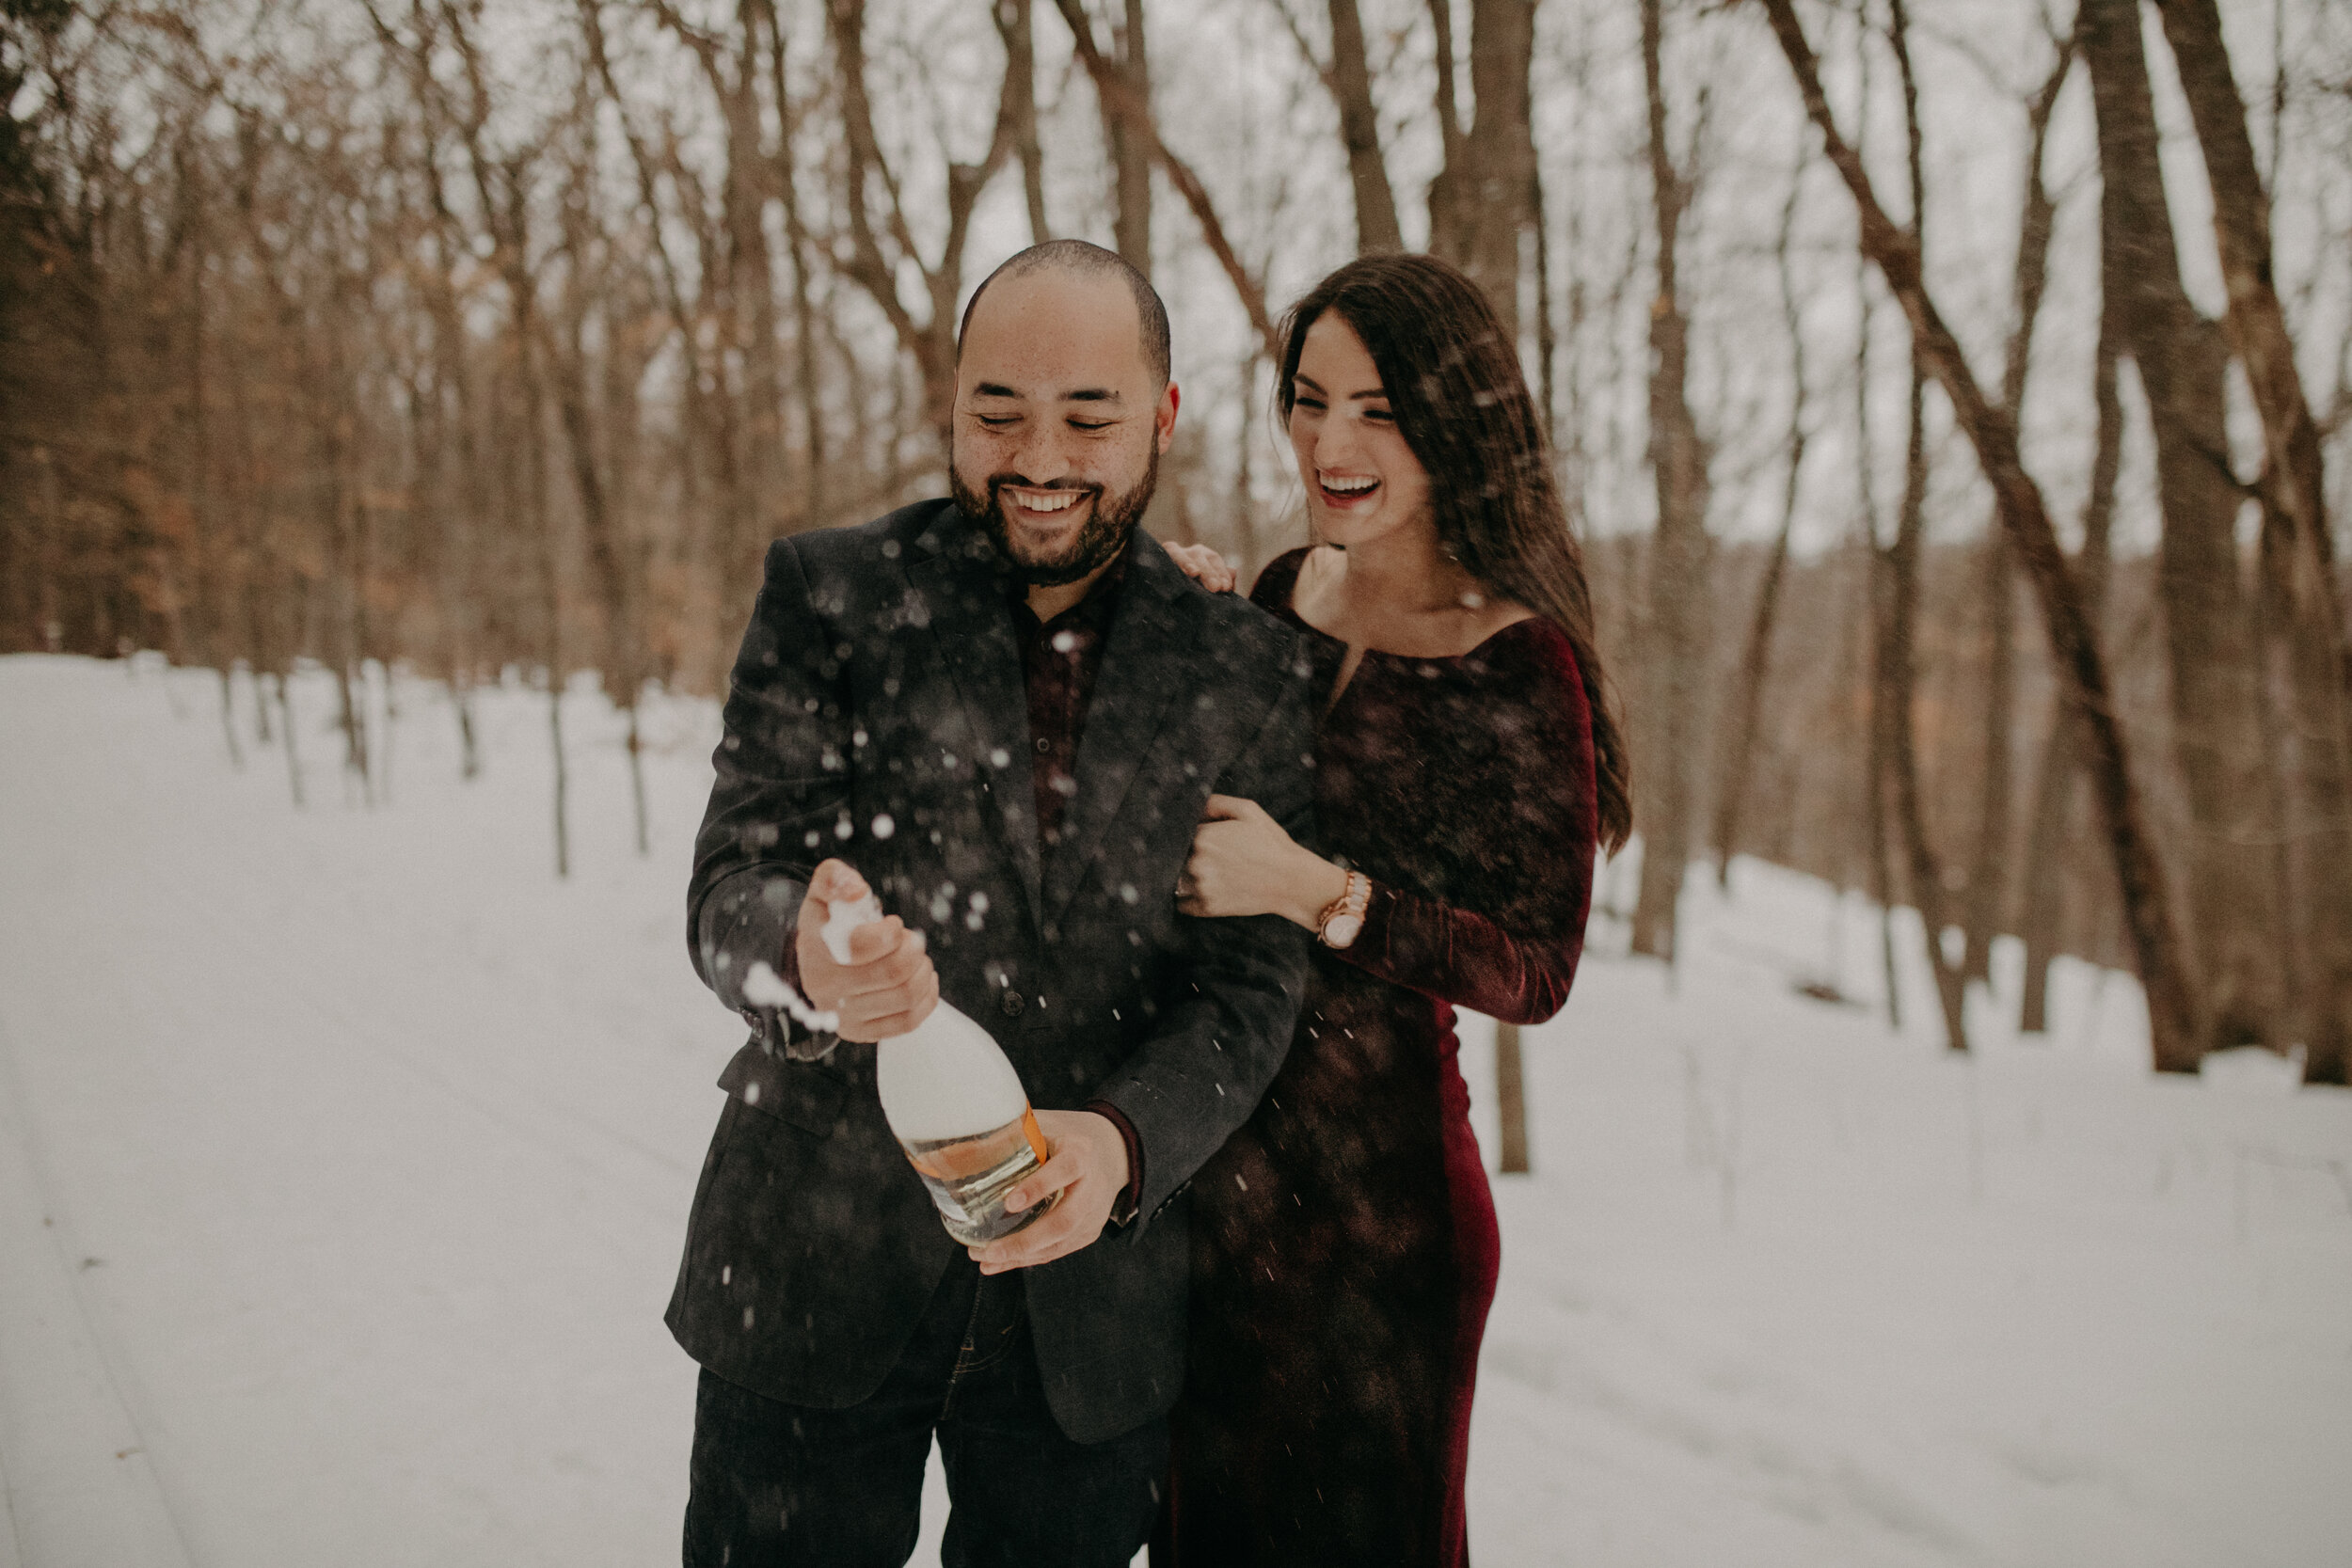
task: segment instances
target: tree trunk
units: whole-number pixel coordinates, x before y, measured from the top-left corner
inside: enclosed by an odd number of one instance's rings
[[[1496,1074],[1500,1136],[1499,1167],[1504,1174],[1523,1174],[1531,1171],[1520,1026],[1510,1022],[1498,1022],[1496,1040]]]
[[[1279,333],[1266,307],[1263,283],[1245,267],[1227,235],[1206,189],[1194,170],[1168,148],[1157,130],[1148,101],[1138,95],[1117,65],[1100,51],[1081,0],[1057,0],[1057,7],[1073,35],[1074,47],[1101,99],[1114,102],[1120,119],[1137,135],[1195,216],[1204,242],[1226,274],[1269,356],[1279,360],[1281,346]]]
[[[274,676],[280,717],[279,728],[283,736],[293,803],[299,811],[305,804],[302,771],[297,748],[297,734],[286,673],[281,670]]]
[[[1904,491],[1899,509],[1896,540],[1888,555],[1889,604],[1879,662],[1879,680],[1884,695],[1886,755],[1895,800],[1895,815],[1903,841],[1913,904],[1921,921],[1926,961],[1934,982],[1950,1051],[1968,1051],[1964,1016],[1964,984],[1960,964],[1947,958],[1944,941],[1947,920],[1943,872],[1930,837],[1921,790],[1913,708],[1915,687],[1918,583],[1929,467],[1925,442],[1925,374],[1915,363],[1911,379]],[[1902,14],[1900,0],[1896,0],[1896,17]]]
[[[1965,980],[1990,979],[1990,948],[2007,913],[2011,818],[2014,811],[2010,749],[2014,727],[2014,622],[2013,562],[1996,518],[1988,523],[1984,547],[1984,598],[1989,664],[1982,736],[1983,780],[1976,856],[1968,879],[1969,911],[1963,974]],[[2012,290],[2012,326],[2004,362],[2001,398],[2011,419],[2020,420],[2031,361],[2032,340],[2044,293],[2055,211],[2043,176],[2049,120],[2073,60],[2072,39],[2060,43],[2056,65],[2028,106],[2029,143]]]
[[[1555,382],[1558,341],[1553,314],[1550,277],[1550,250],[1546,214],[1544,186],[1540,169],[1531,157],[1528,199],[1528,222],[1533,234],[1534,273],[1533,293],[1536,309],[1535,347],[1538,374],[1537,399],[1545,442],[1552,462],[1559,463],[1559,426]],[[1572,518],[1581,518],[1581,510],[1569,513]]]
[[[1753,756],[1783,581],[1786,574],[1807,436],[1805,418],[1807,405],[1803,325],[1791,267],[1791,238],[1804,175],[1801,163],[1783,208],[1775,253],[1786,325],[1791,351],[1791,407],[1786,445],[1788,454],[1781,523],[1758,590],[1726,734],[1725,762],[1720,776],[1714,839],[1720,887],[1727,889],[1729,866],[1738,850],[1742,808],[1753,768]]]
[[[642,639],[634,587],[626,564],[628,548],[598,453],[609,445],[599,440],[589,407],[585,334],[589,289],[576,270],[565,292],[561,335],[544,345],[543,356],[555,388],[559,426],[564,433],[591,580],[604,625],[604,644],[596,660],[610,699],[627,715],[632,774],[639,768],[637,708],[643,679]],[[590,248],[584,222],[593,198],[578,192],[564,205],[567,224],[580,224],[566,239],[577,270]],[[636,840],[640,855],[649,851],[640,784]],[[604,335],[609,346],[612,337],[609,325]],[[559,752],[559,781],[564,771]]]
[[[1868,293],[1868,260],[1857,251],[1854,296],[1861,308],[1852,371],[1859,534],[1857,610],[1849,622],[1866,634],[1848,665],[1852,681],[1859,687],[1865,717],[1860,779],[1868,894],[1877,911],[1878,947],[1889,1031],[1899,1035],[1903,1023],[1893,927],[1895,890],[1885,784],[1890,770],[1884,683],[1879,677],[1880,653],[1886,640],[1887,591],[1885,552],[1882,545],[1875,481],[1875,448],[1870,413],[1870,334],[1874,305]],[[1869,56],[1866,41],[1861,53],[1863,98],[1868,100]]]
[[[730,312],[742,346],[744,394],[749,404],[743,423],[744,507],[739,520],[746,530],[730,565],[748,577],[760,568],[767,545],[777,535],[805,525],[805,493],[796,486],[786,453],[787,395],[780,313],[767,221],[771,182],[760,120],[759,84],[761,58],[752,0],[739,0],[736,67],[725,97],[727,137],[723,189]]]
[[[1899,506],[1896,539],[1888,559],[1890,592],[1886,641],[1881,645],[1880,680],[1887,694],[1888,751],[1897,817],[1903,839],[1914,903],[1921,921],[1926,961],[1934,982],[1949,1050],[1967,1052],[1962,965],[1947,958],[1944,942],[1947,922],[1943,871],[1930,836],[1921,792],[1914,708],[1917,672],[1916,623],[1930,463],[1926,446],[1926,376],[1915,345],[1910,365],[1904,488]],[[1898,64],[1905,126],[1911,223],[1906,238],[1923,253],[1926,196],[1923,138],[1905,0],[1890,0],[1890,42]]]
[[[1394,199],[1379,141],[1377,114],[1373,99],[1363,28],[1356,0],[1329,0],[1328,10],[1332,40],[1332,60],[1323,76],[1337,106],[1351,177],[1360,254],[1401,251],[1404,247]]]
[[[1878,930],[1882,974],[1890,1030],[1899,1034],[1902,1027],[1899,981],[1892,920],[1896,899],[1891,823],[1887,807],[1887,783],[1892,771],[1892,726],[1888,709],[1888,689],[1880,670],[1888,635],[1889,576],[1885,551],[1877,544],[1875,519],[1864,559],[1870,635],[1870,667],[1867,676],[1868,711],[1867,744],[1864,782],[1871,895],[1878,911]]]
[[[539,598],[541,647],[547,673],[553,770],[552,822],[557,877],[568,878],[568,768],[563,732],[561,702],[566,681],[558,534],[549,503],[542,337],[537,312],[537,280],[532,270],[529,247],[530,193],[525,182],[532,154],[517,154],[494,166],[485,141],[491,100],[474,42],[453,11],[450,13],[453,39],[466,72],[469,97],[463,135],[474,186],[494,242],[493,260],[505,287],[518,400],[520,531],[532,543]]]
[[[2159,8],[2198,135],[2214,198],[2214,227],[2229,301],[2225,327],[2248,379],[2265,435],[2265,596],[2283,610],[2287,680],[2299,743],[2305,811],[2319,830],[2302,840],[2304,907],[2292,924],[2308,937],[2307,998],[2297,1010],[2309,1031],[2307,1075],[2314,1081],[2344,1083],[2352,1061],[2352,835],[2343,825],[2352,821],[2352,672],[2327,508],[2322,448],[2297,370],[2273,272],[2268,200],[2255,163],[2243,105],[2232,71],[2215,0],[2159,0]]]
[[[780,120],[771,182],[781,201],[792,274],[795,390],[801,406],[804,527],[821,527],[829,520],[830,475],[820,382],[818,368],[818,336],[809,290],[812,242],[803,220],[798,191],[793,114],[786,64],[786,43],[771,0],[758,0],[760,15],[769,32],[771,86]],[[1000,25],[1006,8],[1019,11],[1024,49],[1027,47],[1028,0],[1003,0],[999,8]],[[1033,66],[1025,78],[1031,142],[1035,137]]]
[[[1232,495],[1233,540],[1238,558],[1236,569],[1241,583],[1252,583],[1260,566],[1253,491],[1253,420],[1245,414],[1237,445]],[[1242,362],[1238,381],[1246,411],[1255,404],[1257,354],[1254,349]]]
[[[1534,49],[1534,0],[1471,0],[1470,73],[1476,111],[1468,132],[1448,138],[1446,165],[1431,187],[1431,250],[1460,266],[1485,292],[1515,342],[1519,332],[1519,247],[1535,166],[1532,133],[1530,71]],[[1452,112],[1451,59],[1441,65],[1441,115]],[[1450,53],[1450,18],[1444,26],[1441,46]]]
[[[1020,163],[1031,245],[1043,244],[1052,237],[1044,205],[1042,155],[1038,128],[1035,85],[1033,0],[995,0],[994,18],[1008,55],[1006,98],[1012,127],[1015,155]]]
[[[1990,979],[1990,947],[1999,931],[2007,907],[2007,874],[2014,792],[2010,747],[2015,726],[2014,676],[2014,604],[2010,549],[1996,524],[1982,544],[1982,593],[1987,664],[1981,740],[1982,770],[1975,852],[1966,881],[1965,947],[1961,969],[1963,982]]]
[[[836,53],[847,181],[844,200],[850,251],[838,269],[874,300],[920,373],[924,424],[934,434],[943,458],[947,451],[955,388],[955,350],[963,261],[977,199],[1014,150],[1014,109],[1020,91],[1009,58],[990,145],[979,163],[948,166],[946,197],[946,232],[935,262],[920,255],[900,199],[901,183],[889,167],[874,122],[866,74],[866,0],[826,0],[827,26]],[[916,319],[899,293],[900,274],[909,266],[920,275],[927,297],[925,318]],[[877,192],[881,198],[881,229],[875,228]]]
[[[2173,736],[2192,826],[2186,851],[2192,933],[2201,957],[2212,1046],[2278,1039],[2281,981],[2276,959],[2280,936],[2262,858],[2250,848],[2277,833],[2264,819],[2265,761],[2259,726],[2260,673],[2234,535],[2241,497],[2228,467],[2225,342],[2219,329],[2198,315],[2181,282],[2142,40],[2139,0],[2084,0],[2077,22],[2097,115],[2102,183],[2103,286],[2115,301],[2125,351],[2134,361],[2153,419],[2162,518],[2158,580],[2169,646]]]
[[[2089,761],[2116,868],[2122,907],[2149,1008],[2154,1064],[2162,1070],[2194,1070],[2207,1037],[2173,915],[2164,869],[2154,851],[2130,769],[2128,747],[2114,712],[2106,663],[2038,487],[2020,460],[2014,420],[1988,401],[1923,282],[1918,248],[1881,208],[1867,170],[1836,124],[1819,78],[1818,65],[1789,0],[1764,0],[1775,35],[1828,154],[1857,204],[1863,246],[1906,311],[1918,355],[1943,388],[1998,500],[2000,519],[2033,583],[2070,702],[2081,712],[2089,736]]]
[[[628,149],[646,239],[654,257],[662,297],[679,345],[680,483],[682,511],[690,520],[699,516],[706,472],[716,481],[715,509],[719,519],[715,539],[686,541],[689,554],[702,553],[713,562],[723,562],[741,509],[731,431],[721,427],[726,417],[723,395],[713,399],[714,377],[707,367],[701,330],[707,285],[690,299],[670,243],[671,226],[660,201],[656,160],[631,118],[612,68],[602,27],[600,0],[579,0],[583,41]]]
[[[224,659],[217,666],[221,715],[223,730],[233,769],[242,773],[244,766],[243,752],[237,736],[233,713],[231,668],[230,662]]]
[[[1703,663],[1700,642],[1708,569],[1708,459],[1687,397],[1688,322],[1677,291],[1677,237],[1690,189],[1669,154],[1663,84],[1661,0],[1642,0],[1643,54],[1648,103],[1649,155],[1658,238],[1657,291],[1650,313],[1649,451],[1659,508],[1649,580],[1651,703],[1657,751],[1641,764],[1654,804],[1645,819],[1641,884],[1631,931],[1631,951],[1673,960],[1677,955],[1677,908],[1689,849]]]
[[[1149,278],[1152,272],[1151,157],[1148,134],[1112,104],[1104,103],[1103,111],[1115,178],[1114,240],[1118,253]],[[1123,20],[1112,28],[1117,69],[1132,95],[1149,112],[1151,87],[1143,0],[1124,0]]]
[[[473,714],[473,681],[469,671],[462,671],[454,678],[453,684],[453,700],[461,745],[461,779],[469,782],[479,777],[481,771],[480,752]]]

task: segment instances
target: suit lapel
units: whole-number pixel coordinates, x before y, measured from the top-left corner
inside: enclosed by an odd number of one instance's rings
[[[1199,634],[1201,606],[1197,598],[1185,593],[1182,575],[1152,537],[1138,531],[1128,563],[1128,574],[1091,694],[1074,768],[1075,792],[1065,813],[1060,842],[1044,860],[1042,910],[1048,924],[1058,921],[1111,823],[1116,817],[1173,703],[1195,685],[1189,656]]]
[[[1021,878],[1034,923],[1041,911],[1040,858],[1025,688],[1013,621],[1003,589],[984,559],[960,559],[956,549],[969,526],[952,507],[917,542],[935,552],[910,564],[907,576],[925,605],[929,629],[940,664],[949,674],[966,719],[975,777],[985,784],[1008,854]]]

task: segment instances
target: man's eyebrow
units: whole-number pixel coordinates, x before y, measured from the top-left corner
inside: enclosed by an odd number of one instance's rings
[[[1108,388],[1081,388],[1062,394],[1060,401],[1070,402],[1119,404],[1124,401],[1119,389]],[[995,382],[980,382],[974,387],[972,395],[977,398],[993,398],[1023,399],[1025,395],[1009,387]]]
[[[1389,396],[1383,387],[1375,387],[1350,394],[1350,401],[1380,400],[1387,401]],[[1294,372],[1294,379],[1297,385],[1317,394],[1327,395],[1325,388],[1311,377],[1302,372]]]

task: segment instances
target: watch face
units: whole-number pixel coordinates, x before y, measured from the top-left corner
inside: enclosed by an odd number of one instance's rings
[[[1335,948],[1344,948],[1351,944],[1359,933],[1363,924],[1363,918],[1358,914],[1343,913],[1332,917],[1327,924],[1322,934],[1327,944]]]

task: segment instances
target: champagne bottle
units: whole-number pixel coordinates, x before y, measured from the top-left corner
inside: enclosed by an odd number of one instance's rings
[[[1004,1195],[1048,1159],[1049,1149],[1012,1064],[981,1026],[943,999],[912,1032],[877,1042],[877,1085],[885,1118],[940,1212],[946,1229],[959,1242],[977,1246],[1021,1230],[1053,1208],[1059,1194],[1017,1213],[1005,1210]],[[836,963],[849,963],[849,932],[882,916],[871,892],[860,899],[832,903],[819,935]]]

